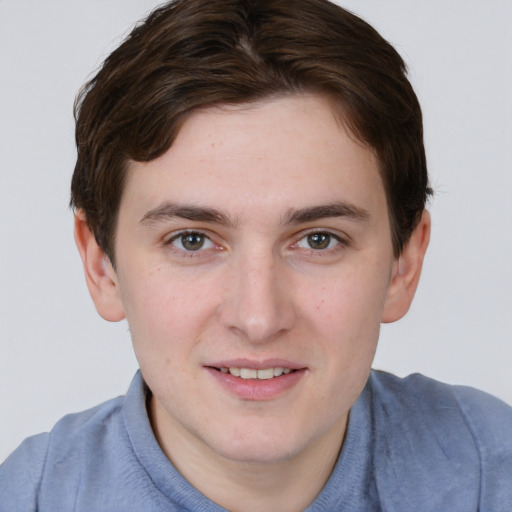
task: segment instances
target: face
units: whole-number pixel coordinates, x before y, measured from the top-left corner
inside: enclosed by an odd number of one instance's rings
[[[194,113],[185,123],[170,151],[150,163],[130,163],[119,214],[116,242],[116,285],[122,310],[126,316],[143,376],[153,394],[151,406],[155,430],[177,442],[188,443],[205,456],[215,454],[234,461],[267,462],[288,460],[331,435],[343,436],[349,410],[365,385],[376,347],[380,323],[397,266],[393,254],[385,194],[373,152],[355,141],[336,120],[327,101],[315,96],[293,96],[241,107],[212,108]]]

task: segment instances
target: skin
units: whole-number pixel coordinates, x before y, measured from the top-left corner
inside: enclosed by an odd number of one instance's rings
[[[100,314],[111,322],[127,318],[140,368],[153,395],[149,409],[152,425],[162,449],[180,471],[196,488],[229,510],[302,510],[315,498],[329,477],[343,442],[349,411],[366,383],[376,348],[381,322],[395,321],[407,312],[416,289],[429,236],[430,223],[426,211],[399,259],[394,259],[385,194],[374,153],[351,136],[333,114],[328,101],[313,95],[284,97],[250,105],[200,110],[187,119],[170,151],[150,163],[130,163],[117,226],[115,270],[96,243],[81,212],[77,214],[75,235],[84,264],[89,289]],[[251,399],[229,390],[212,366],[243,359],[241,366],[272,367],[275,360],[301,371],[289,387]]]

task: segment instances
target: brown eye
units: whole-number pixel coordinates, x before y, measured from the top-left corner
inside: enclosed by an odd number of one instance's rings
[[[191,251],[195,251],[201,249],[204,244],[204,236],[197,233],[190,233],[192,234],[182,235],[182,244],[184,248]]]
[[[333,237],[328,233],[314,233],[307,236],[307,242],[310,248],[317,250],[327,249],[330,245]]]
[[[198,251],[202,249],[207,249],[213,247],[213,243],[211,241],[207,236],[202,233],[198,232],[189,232],[185,233],[182,233],[174,237],[171,241],[172,245],[181,250],[191,252]]]
[[[336,249],[338,246],[347,245],[341,238],[336,235],[326,231],[317,231],[315,232],[311,232],[299,240],[295,245],[298,248],[317,251],[324,251]]]

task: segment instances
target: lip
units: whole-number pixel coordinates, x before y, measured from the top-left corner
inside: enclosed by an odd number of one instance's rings
[[[260,361],[251,360],[243,358],[236,359],[224,360],[216,362],[205,364],[204,367],[219,368],[245,368],[257,370],[261,370],[269,368],[273,368],[277,367],[288,368],[292,370],[296,370],[305,369],[305,365],[296,362],[292,362],[289,360],[275,358],[273,359],[267,359]]]
[[[203,366],[213,378],[215,382],[230,394],[241,400],[252,401],[267,401],[275,399],[292,390],[303,379],[307,372],[307,368],[299,364],[281,359],[268,359],[264,361],[258,361],[243,359],[233,359],[235,360],[223,361],[205,365]],[[221,373],[218,368],[227,368],[232,367],[259,370],[278,367],[287,368],[295,371],[281,376],[266,380],[252,379],[243,379],[232,375],[228,373]]]

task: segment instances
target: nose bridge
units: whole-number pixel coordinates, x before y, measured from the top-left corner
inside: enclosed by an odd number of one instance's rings
[[[269,248],[254,245],[240,252],[235,259],[232,269],[233,273],[229,289],[229,296],[224,307],[224,320],[227,326],[243,333],[246,338],[253,343],[261,343],[272,339],[281,332],[288,330],[292,326],[294,318],[293,304],[289,292],[284,285],[283,269],[279,257]]]

